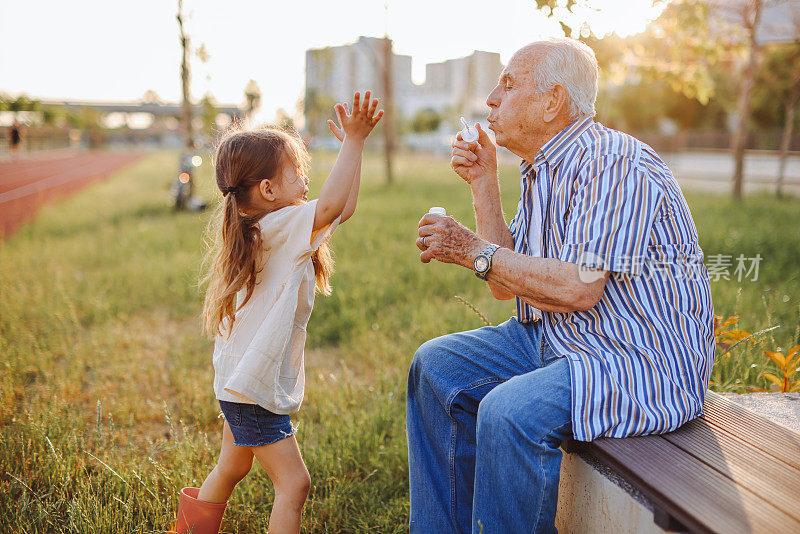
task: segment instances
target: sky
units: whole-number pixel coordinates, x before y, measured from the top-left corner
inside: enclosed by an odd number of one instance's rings
[[[414,82],[424,82],[425,64],[467,55],[476,50],[499,52],[504,65],[516,49],[538,38],[563,35],[559,25],[536,10],[534,0],[388,0],[279,0],[243,1],[184,0],[187,30],[195,48],[203,44],[210,57],[205,65],[195,56],[191,58],[193,99],[210,92],[220,103],[242,104],[245,85],[254,78],[262,93],[262,106],[256,118],[270,121],[281,107],[293,115],[304,90],[304,66],[306,49],[353,43],[360,35],[381,37],[387,32],[393,40],[395,52],[412,56]],[[23,92],[33,98],[129,101],[140,100],[148,89],[156,92],[162,100],[177,101],[181,98],[179,71],[181,53],[176,19],[177,0],[138,0],[132,3],[101,0],[46,1],[42,0],[0,0],[0,92],[15,96]],[[600,34],[614,30],[622,34],[637,33],[660,11],[648,0],[597,0],[581,17],[589,20]]]

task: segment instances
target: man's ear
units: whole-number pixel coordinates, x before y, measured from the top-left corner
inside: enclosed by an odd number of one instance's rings
[[[559,85],[555,85],[553,89],[547,94],[542,119],[547,123],[554,121],[567,107],[569,98],[565,89]]]
[[[276,200],[276,196],[274,190],[274,184],[268,179],[264,179],[259,182],[258,188],[259,192],[263,199],[270,202],[274,202]]]

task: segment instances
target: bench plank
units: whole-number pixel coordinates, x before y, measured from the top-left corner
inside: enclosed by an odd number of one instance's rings
[[[800,469],[800,435],[769,420],[711,391],[707,391],[704,406],[704,419],[710,423],[736,436],[790,466]]]
[[[779,462],[730,432],[709,423],[702,417],[687,423],[675,431],[661,435],[663,438],[717,471],[721,474],[733,480],[796,519],[800,518],[800,469]]]
[[[800,520],[794,518],[711,467],[697,460],[659,435],[622,438],[600,438],[590,443],[572,441],[570,446],[587,452],[597,457],[612,468],[653,501],[654,505],[678,520],[691,531],[726,534],[742,532],[764,533],[785,532],[800,532]]]

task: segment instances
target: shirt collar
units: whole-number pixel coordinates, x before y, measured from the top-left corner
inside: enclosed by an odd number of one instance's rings
[[[523,159],[520,165],[520,170],[524,174],[533,167],[541,164],[546,161],[551,165],[559,163],[565,156],[567,152],[567,148],[595,123],[591,117],[588,117],[583,119],[579,119],[569,125],[559,132],[544,144],[537,153],[532,164]]]

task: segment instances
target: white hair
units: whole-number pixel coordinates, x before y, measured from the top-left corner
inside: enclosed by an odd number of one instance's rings
[[[569,98],[568,115],[571,121],[596,115],[595,104],[598,87],[598,64],[593,50],[582,42],[569,38],[550,38],[530,45],[537,55],[536,62],[532,75],[533,87],[542,94],[550,91],[557,85],[564,88]]]

